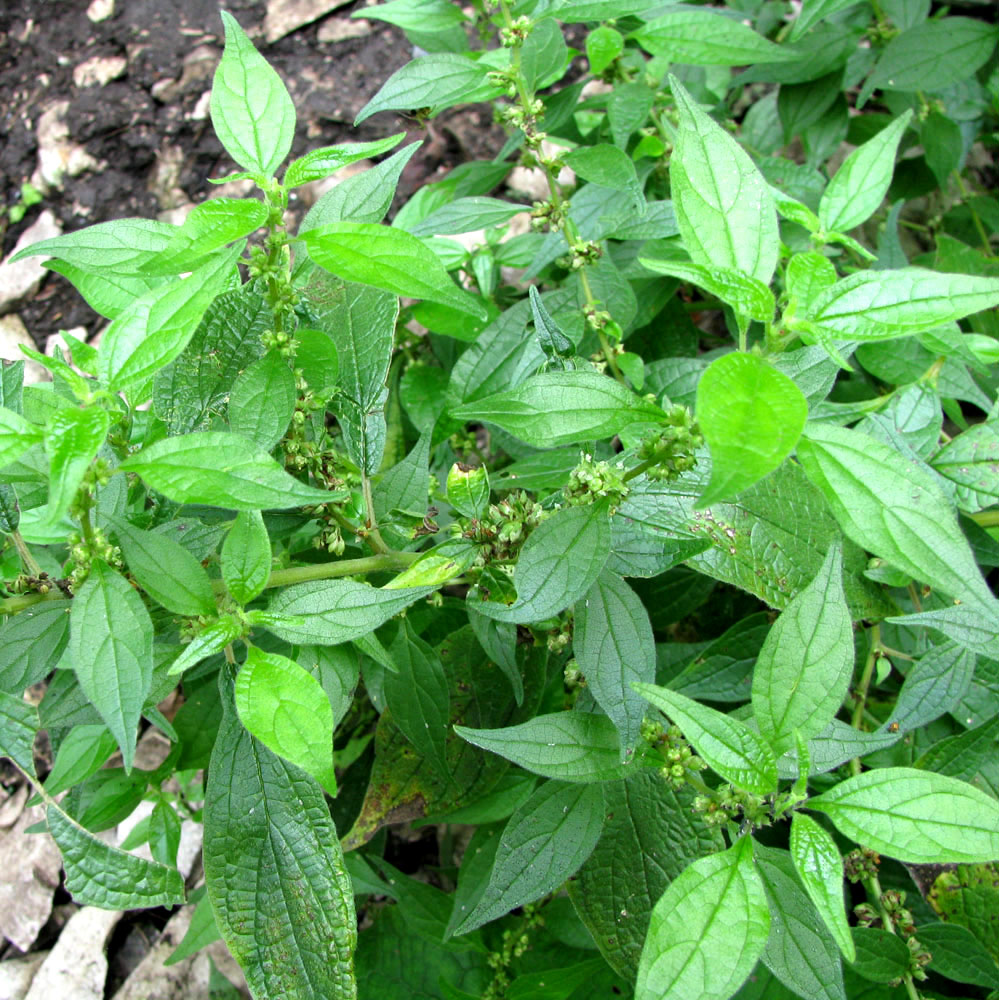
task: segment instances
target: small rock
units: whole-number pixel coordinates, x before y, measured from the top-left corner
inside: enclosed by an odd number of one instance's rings
[[[333,10],[346,4],[351,0],[270,0],[267,6],[267,11],[263,24],[263,30],[266,41],[270,44],[290,33],[324,16]]]
[[[47,337],[44,352],[48,357],[55,357],[55,349],[58,347],[68,362],[72,353],[63,336],[64,332],[81,341],[86,342],[88,338],[88,334],[87,329],[81,326],[72,328],[66,331],[60,331]]]
[[[34,349],[36,346],[19,316],[13,314],[0,317],[0,359],[11,361],[25,361],[24,380],[26,384],[51,381],[51,374],[40,364],[27,358],[19,348],[20,343]],[[2,893],[2,884],[0,884],[0,893]]]
[[[28,784],[25,782],[14,786],[12,790],[8,792],[0,784],[0,830],[11,828],[22,813],[28,799]],[[3,1000],[3,993],[0,989],[0,1000]]]
[[[124,74],[128,62],[123,56],[113,56],[107,57],[95,56],[76,66],[73,72],[73,82],[79,89],[98,85],[102,86]]]
[[[507,186],[511,191],[524,193],[533,201],[544,201],[550,197],[550,190],[545,172],[539,168],[527,168],[518,166],[512,170],[507,180]],[[575,174],[570,168],[564,167],[556,178],[560,187],[570,187],[575,184]],[[541,150],[542,157],[551,158],[558,155],[560,148],[544,140]]]
[[[45,194],[62,188],[63,177],[67,176],[74,177],[86,170],[100,167],[99,162],[87,152],[85,148],[70,141],[66,117],[70,104],[68,100],[58,102],[41,114],[36,129],[36,137],[38,145],[38,165],[31,179],[32,184]]]
[[[207,90],[202,95],[188,117],[193,121],[204,121],[209,117],[210,107],[211,91]]]
[[[87,16],[92,22],[96,23],[105,20],[113,15],[115,6],[115,0],[92,0],[87,9]]]
[[[220,50],[212,45],[200,45],[185,57],[181,76],[178,80],[166,79],[157,81],[151,88],[151,94],[154,99],[163,103],[172,103],[197,86],[212,77],[220,56]]]
[[[373,29],[372,23],[364,19],[353,20],[345,18],[332,18],[320,25],[318,32],[318,42],[323,43],[334,43],[357,37],[363,37],[371,33]]]
[[[43,257],[28,257],[13,263],[9,259],[0,264],[0,315],[13,310],[37,290],[46,273],[42,265]],[[34,243],[60,235],[62,231],[60,223],[50,211],[44,210],[34,224],[24,231],[18,240],[11,256]]]
[[[112,931],[122,916],[122,911],[111,911],[87,905],[74,914],[61,933],[56,944],[37,972],[25,1000],[103,1000],[108,964],[104,949]]]
[[[45,806],[35,806],[24,810],[12,828],[0,834],[0,869],[4,874],[0,887],[0,936],[5,937],[22,952],[27,952],[51,914],[54,891],[58,888],[62,858],[54,841],[48,833],[28,834],[27,829],[45,818]],[[53,992],[45,1000],[57,997],[63,1000],[61,993]]]
[[[27,994],[33,977],[39,967],[48,955],[49,951],[41,951],[0,962],[0,1000],[22,1000]]]

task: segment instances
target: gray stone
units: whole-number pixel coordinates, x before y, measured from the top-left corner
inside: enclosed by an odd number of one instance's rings
[[[107,57],[95,56],[76,66],[73,72],[73,82],[79,88],[85,88],[97,85],[102,86],[121,76],[127,67],[127,60],[121,56],[113,56]]]
[[[62,189],[64,176],[74,177],[86,170],[98,168],[102,165],[81,146],[70,141],[66,116],[70,101],[64,100],[56,103],[41,114],[35,131],[38,144],[38,165],[31,179],[32,184],[45,194]]]
[[[339,17],[332,18],[320,25],[318,32],[318,42],[323,43],[335,43],[352,38],[363,37],[371,33],[373,29],[372,23],[364,19],[355,20]]]
[[[27,952],[51,913],[53,895],[59,883],[62,858],[54,841],[48,832],[29,834],[27,828],[45,819],[44,806],[34,806],[23,811],[14,825],[8,831],[0,831],[0,872],[4,873],[0,885],[0,936],[5,937],[22,952]],[[57,992],[49,996],[64,999]]]
[[[337,8],[345,5],[350,0],[270,0],[263,25],[263,31],[267,44],[273,43],[288,34],[317,20]]]
[[[103,1000],[108,968],[105,947],[113,929],[122,916],[122,911],[110,911],[88,905],[75,913],[63,929],[53,949],[37,971],[25,1000]]]
[[[19,348],[21,344],[31,348],[35,348],[34,342],[19,316],[13,315],[0,316],[0,359],[25,362],[24,380],[26,384],[50,381],[52,376],[43,366],[27,358]]]
[[[0,316],[16,308],[27,298],[35,293],[46,273],[41,263],[43,257],[28,257],[13,263],[9,258],[0,265]],[[16,244],[11,256],[34,243],[60,235],[62,230],[58,221],[50,211],[45,210],[29,228],[23,232]]]
[[[20,957],[0,961],[0,1000],[24,1000],[27,994],[36,971],[48,955],[49,951],[42,951],[33,953]]]

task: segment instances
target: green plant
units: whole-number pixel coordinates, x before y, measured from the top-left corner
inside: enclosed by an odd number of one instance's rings
[[[360,116],[493,100],[510,140],[495,160],[467,163],[419,191],[384,225],[399,175],[418,144],[396,149],[404,136],[317,150],[287,164],[296,118],[287,89],[229,15],[210,108],[217,136],[259,196],[206,201],[180,227],[137,219],[103,224],[32,246],[110,322],[99,349],[70,340],[71,358],[27,353],[54,374],[50,386],[22,386],[22,364],[4,367],[0,414],[0,508],[6,593],[0,604],[0,743],[43,798],[75,899],[108,907],[174,906],[186,898],[175,864],[181,817],[204,820],[206,891],[180,955],[221,934],[259,998],[438,997],[834,998],[916,996],[929,967],[934,997],[999,988],[995,859],[999,858],[999,607],[984,574],[999,564],[999,453],[996,199],[970,190],[969,150],[993,145],[999,98],[995,25],[904,0],[805,2],[794,20],[782,3],[734,0],[726,10],[607,0],[476,4],[482,48],[470,49],[465,14],[446,0],[395,0],[362,12],[400,26],[427,51],[388,79]],[[384,857],[392,824],[415,822],[438,830],[424,878],[401,873]],[[364,157],[392,154],[320,198],[293,233],[286,226],[289,191]],[[545,177],[549,196],[527,207],[489,196],[518,159]],[[95,837],[145,800],[155,807],[126,846],[148,841],[154,861],[131,856]],[[562,28],[583,24],[589,74],[611,85],[580,102],[584,79],[553,90],[575,63]],[[168,735],[171,753],[153,772],[133,767],[138,732],[149,725]],[[47,729],[56,761],[44,784],[35,773],[32,744]],[[844,902],[844,872],[864,890],[852,926]],[[527,209],[532,229],[507,239],[509,220]],[[168,719],[156,706],[179,688],[184,702]],[[857,146],[835,170],[828,161],[846,138]],[[483,228],[474,250],[446,237]],[[20,695],[48,677],[37,708]],[[355,898],[374,924],[357,935]]]

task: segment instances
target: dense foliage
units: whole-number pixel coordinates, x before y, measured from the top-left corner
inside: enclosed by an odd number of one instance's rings
[[[287,89],[230,15],[210,103],[214,131],[257,195],[200,204],[180,227],[136,218],[98,225],[32,246],[110,322],[98,347],[70,340],[70,357],[29,354],[53,373],[51,384],[22,386],[22,363],[4,366],[0,388],[0,523],[6,596],[0,602],[0,747],[37,787],[75,900],[117,909],[199,903],[181,956],[222,935],[259,1000],[370,998],[871,998],[985,995],[999,986],[999,606],[986,577],[999,563],[999,263],[999,202],[989,194],[999,106],[994,9],[932,10],[930,0],[731,0],[727,8],[631,0],[478,0],[473,18],[446,0],[392,0],[362,13],[400,26],[423,53],[389,78],[359,116],[402,110],[424,121],[457,104],[491,101],[510,138],[494,161],[469,162],[420,190],[386,223],[398,178],[417,146],[401,136],[316,150],[286,165],[296,117]],[[203,820],[206,890],[189,897],[175,865],[182,819]],[[378,163],[329,189],[289,232],[289,193],[365,157]],[[493,196],[517,163],[534,169],[547,193],[529,205]],[[149,844],[145,859],[97,838],[145,800],[154,806],[123,847]],[[138,735],[151,726],[169,737],[171,754],[152,772],[133,766]],[[55,752],[52,773],[36,775],[32,746],[44,728]],[[46,680],[40,704],[21,695]]]

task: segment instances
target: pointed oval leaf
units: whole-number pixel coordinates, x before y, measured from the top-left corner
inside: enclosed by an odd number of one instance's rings
[[[153,624],[139,594],[122,576],[100,561],[95,561],[88,578],[76,593],[70,612],[70,636],[67,655],[85,694],[107,724],[121,749],[126,769],[130,771],[136,743],[136,730],[153,678]]]
[[[621,577],[605,569],[583,599],[576,603],[573,648],[588,687],[597,702],[616,726],[620,735],[622,761],[634,751],[645,712],[644,699],[631,686],[633,682],[654,682],[656,666],[655,642],[649,617],[640,599]]]
[[[680,113],[676,147],[670,165],[673,202],[684,245],[694,262],[706,267],[723,267],[740,271],[768,285],[776,266],[779,245],[776,209],[769,186],[742,147],[702,110],[674,76],[669,80]]]
[[[835,543],[829,550],[818,573],[811,583],[796,595],[771,628],[753,670],[752,699],[754,716],[762,733],[769,741],[778,755],[793,747],[795,730],[806,740],[818,735],[839,711],[851,680],[854,662],[854,646],[850,612],[843,592],[841,547]]]
[[[583,596],[599,575],[609,555],[611,537],[607,503],[564,508],[543,521],[532,533],[522,549],[512,578],[518,598],[509,606],[493,600],[480,601],[470,594],[470,605],[477,611],[497,620],[519,624],[542,621],[557,614]]]
[[[912,111],[908,110],[871,139],[859,146],[844,160],[824,192],[818,210],[819,217],[825,229],[846,233],[867,220],[878,208],[886,195],[893,175],[897,150],[902,137],[912,117]]]
[[[248,367],[233,384],[230,392],[228,413],[231,430],[251,441],[261,450],[269,452],[281,439],[287,430],[295,411],[297,396],[296,379],[286,360],[274,349]]]
[[[636,770],[634,764],[621,764],[616,728],[609,719],[601,715],[570,711],[541,715],[515,726],[495,729],[476,729],[455,725],[455,732],[470,743],[499,755],[536,774],[561,781],[585,783],[615,780],[626,776]]]
[[[773,752],[765,740],[742,722],[669,689],[641,682],[634,687],[651,704],[666,714],[682,731],[701,757],[724,779],[757,795],[768,795],[776,790],[778,781],[776,762]]]
[[[350,222],[339,222],[329,225],[310,229],[302,235],[309,254],[318,266],[345,280],[375,287],[400,295],[437,302],[484,319],[488,317],[482,304],[455,284],[434,252],[416,237],[402,230],[377,224]]]
[[[45,434],[45,447],[49,460],[49,491],[48,520],[54,524],[68,512],[90,464],[104,442],[111,423],[111,417],[107,411],[94,407],[83,409],[70,407],[51,414]]]
[[[550,781],[543,784],[513,813],[501,836],[488,884],[474,907],[453,930],[458,935],[469,932],[555,890],[586,861],[599,840],[604,818],[604,800],[600,785],[579,785]]]
[[[815,820],[803,813],[797,811],[792,817],[790,837],[790,852],[802,884],[837,944],[846,962],[853,962],[857,956],[844,904],[844,886],[842,858],[834,840]]]
[[[222,576],[228,591],[237,602],[246,604],[253,600],[265,587],[271,571],[272,557],[270,539],[260,511],[240,511],[230,528],[222,547],[221,560]]]
[[[368,157],[373,157],[392,149],[407,135],[403,132],[376,141],[359,143],[343,143],[333,146],[315,149],[290,163],[283,177],[283,186],[289,189],[314,181],[323,179],[350,164]]]
[[[276,72],[260,54],[232,15],[223,10],[221,14],[225,30],[225,48],[213,81],[210,106],[211,120],[217,136],[233,160],[249,172],[257,171],[271,178],[290,151],[296,120],[294,105],[286,87]]]
[[[640,422],[657,422],[665,417],[657,405],[642,398],[618,382],[593,370],[548,371],[529,377],[514,388],[454,407],[449,413],[453,418],[463,421],[481,421],[494,424],[535,447],[547,448],[613,436],[630,424]]]
[[[204,810],[204,866],[209,899],[222,937],[243,970],[254,996],[306,1000],[322,997],[332,1000],[354,1000],[356,993],[352,962],[357,937],[352,888],[334,824],[319,784],[299,768],[281,759],[244,729],[234,709],[231,683],[222,679],[223,718],[209,767]]]
[[[712,455],[711,478],[697,505],[701,507],[732,497],[778,468],[795,447],[808,416],[808,402],[793,381],[761,358],[744,352],[731,352],[713,361],[701,376],[697,388],[696,415]]]
[[[294,661],[282,656],[250,647],[246,659],[237,676],[235,686],[235,705],[241,721],[249,732],[277,755],[301,768],[316,779],[332,797],[337,789],[332,754],[333,712],[329,699],[317,680]]]
[[[970,547],[957,522],[953,506],[930,475],[897,452],[861,431],[811,422],[799,442],[797,455],[808,477],[821,490],[845,534],[856,543],[914,577],[984,611],[991,619],[999,619],[995,599],[984,582]]]
[[[639,966],[634,1000],[728,1000],[749,975],[765,947],[770,927],[770,915],[762,884],[753,867],[751,838],[744,837],[728,850],[697,860],[672,882],[654,908]],[[707,960],[707,956],[726,956],[725,961]]]
[[[118,468],[136,473],[150,486],[178,503],[198,503],[237,510],[281,509],[306,504],[321,504],[343,498],[343,494],[310,487],[289,475],[274,458],[239,435],[217,431],[181,435],[161,440],[129,457]]]
[[[825,813],[843,834],[879,852],[907,863],[929,864],[991,861],[999,856],[999,802],[976,787],[952,777],[908,767],[889,767],[866,772],[842,782],[820,796],[809,800],[808,807]]]
[[[0,468],[14,462],[26,451],[36,444],[43,440],[43,430],[25,419],[21,415],[5,407],[0,406]]]

